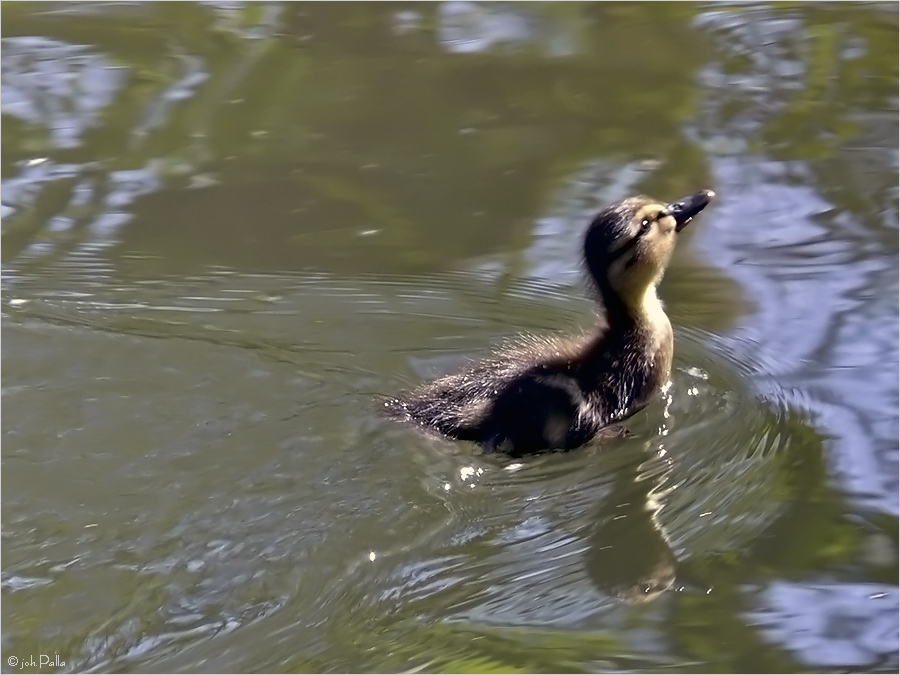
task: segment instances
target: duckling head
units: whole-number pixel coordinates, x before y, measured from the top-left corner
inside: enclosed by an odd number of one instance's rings
[[[703,190],[691,196],[666,204],[643,195],[630,198],[607,207],[594,218],[586,234],[584,245],[584,256],[589,271],[601,293],[609,313],[622,309],[631,314],[641,310],[649,293],[654,293],[674,250],[676,236],[694,216],[704,209],[716,194],[710,190]]]

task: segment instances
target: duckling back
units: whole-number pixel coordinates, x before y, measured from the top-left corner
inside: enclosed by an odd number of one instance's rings
[[[668,378],[672,349],[671,332],[653,339],[652,346],[640,332],[618,334],[605,330],[578,340],[542,339],[530,338],[526,343],[501,351],[469,368],[423,385],[405,398],[393,399],[386,404],[385,412],[392,419],[414,424],[452,438],[479,442],[486,451],[520,455],[548,449],[569,449],[577,447],[609,431],[609,426],[626,418],[647,404]]]

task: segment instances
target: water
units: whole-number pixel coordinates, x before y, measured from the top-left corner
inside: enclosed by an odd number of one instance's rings
[[[460,671],[464,672],[896,670],[898,637],[897,18],[896,5],[483,5],[451,2],[422,5],[8,4],[3,6],[3,668],[7,671]],[[686,229],[661,290],[677,336],[672,388],[628,423],[632,437],[609,445],[513,461],[388,425],[377,416],[378,399],[458,367],[517,334],[584,330],[594,319],[576,255],[590,213],[636,191],[672,199],[703,187],[717,191],[717,202]]]

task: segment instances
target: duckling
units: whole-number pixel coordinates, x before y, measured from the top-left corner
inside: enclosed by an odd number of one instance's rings
[[[674,250],[676,235],[716,196],[712,190],[703,190],[691,196],[666,204],[642,195],[625,199],[599,212],[588,227],[582,248],[587,273],[606,311],[592,332],[577,338],[525,338],[466,369],[425,384],[405,396],[384,402],[386,416],[456,439],[479,442],[486,452],[501,452],[515,456],[551,449],[568,450],[608,435],[619,435],[618,423],[645,407],[669,380],[673,351],[673,329],[655,292]]]

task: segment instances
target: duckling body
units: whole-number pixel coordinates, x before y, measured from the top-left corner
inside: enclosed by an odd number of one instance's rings
[[[605,307],[605,315],[591,333],[577,338],[524,338],[467,369],[424,384],[405,397],[385,402],[385,413],[394,420],[415,424],[456,439],[479,442],[486,450],[518,455],[549,449],[570,449],[612,433],[612,426],[645,407],[668,381],[673,353],[672,327],[655,292],[673,250],[675,235],[714,196],[710,190],[666,205],[641,195],[612,205],[598,214],[589,227],[583,244],[586,267]]]

